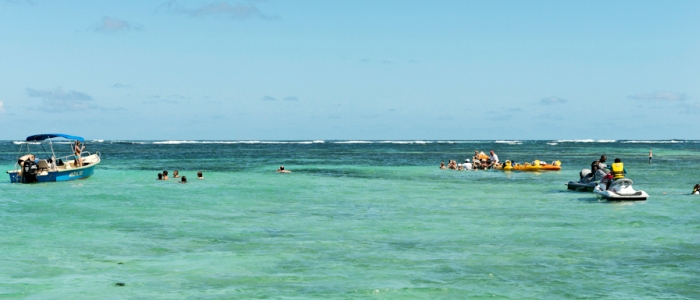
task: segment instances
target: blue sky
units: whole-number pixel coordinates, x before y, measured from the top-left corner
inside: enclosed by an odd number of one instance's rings
[[[0,0],[0,127],[0,139],[16,140],[35,133],[58,132],[81,135],[89,139],[239,139],[247,140],[374,139],[700,139],[700,1],[261,1],[78,1]]]

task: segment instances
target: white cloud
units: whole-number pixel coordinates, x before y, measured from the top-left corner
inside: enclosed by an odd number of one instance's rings
[[[682,101],[686,100],[690,98],[689,96],[683,93],[678,93],[663,91],[655,91],[657,92],[647,94],[643,93],[628,96],[627,98],[631,99],[642,100],[649,100],[670,101]]]
[[[96,31],[104,33],[115,33],[129,31],[133,30],[138,31],[142,30],[143,26],[138,24],[133,24],[126,21],[114,18],[108,17],[104,17],[100,25],[95,28]]]
[[[112,87],[113,88],[129,88],[132,86],[128,85],[119,83],[115,83]]]
[[[260,100],[267,101],[276,101],[277,99],[273,97],[269,96],[265,96]]]
[[[49,111],[53,112],[58,111],[70,111],[92,109],[98,108],[96,105],[92,104],[93,98],[87,94],[77,91],[64,91],[62,87],[59,87],[53,90],[43,90],[28,88],[25,89],[26,94],[30,97],[35,98],[42,98],[42,105],[37,108],[39,110]]]
[[[4,0],[9,3],[10,3],[24,4],[33,5],[37,3],[33,0]]]
[[[170,1],[163,5],[166,10],[174,13],[187,15],[191,17],[225,16],[234,19],[247,19],[252,17],[256,17],[267,20],[276,19],[278,17],[269,15],[262,13],[254,4],[242,4],[240,3],[230,4],[224,1],[216,3],[205,4],[195,8],[187,8],[180,5],[174,1]]]
[[[540,104],[545,105],[558,104],[567,102],[567,100],[559,97],[553,96],[545,98],[541,99],[540,100]]]
[[[4,107],[4,102],[2,101],[0,101],[0,113],[4,113],[5,112]]]

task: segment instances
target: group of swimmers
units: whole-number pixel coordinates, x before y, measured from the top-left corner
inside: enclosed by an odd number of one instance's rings
[[[187,179],[186,176],[179,177],[179,171],[174,169],[173,174],[173,178],[181,178],[181,181],[178,183],[187,183]],[[158,173],[158,177],[157,180],[169,180],[168,173],[167,169],[166,171],[165,169],[162,173]],[[202,180],[204,179],[203,174],[200,170],[197,174],[198,179]]]
[[[502,165],[498,157],[493,150],[490,150],[490,155],[486,155],[483,151],[481,153],[476,149],[474,155],[472,158],[473,163],[467,158],[463,164],[459,164],[454,160],[449,160],[447,167],[442,161],[439,169],[449,169],[461,171],[462,170],[484,170],[492,168],[499,169]]]

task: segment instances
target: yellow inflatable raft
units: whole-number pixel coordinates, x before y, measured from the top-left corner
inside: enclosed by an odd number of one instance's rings
[[[561,170],[561,162],[557,160],[550,164],[542,163],[538,160],[536,160],[531,163],[525,163],[522,165],[517,163],[509,169],[507,168],[512,164],[510,161],[506,161],[506,165],[504,166],[503,170],[528,171],[534,172],[541,171],[557,171]]]

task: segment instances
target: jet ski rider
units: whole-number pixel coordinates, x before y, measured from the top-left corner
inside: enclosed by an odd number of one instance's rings
[[[624,168],[624,164],[622,163],[620,158],[615,158],[614,162],[611,167],[611,170],[613,175],[613,179],[616,180],[620,179],[625,178],[625,176],[626,172]]]
[[[607,159],[608,158],[604,155],[601,155],[600,159],[592,162],[591,165],[591,169],[592,173],[594,173],[599,169],[605,170],[607,168],[607,164],[605,163]]]

